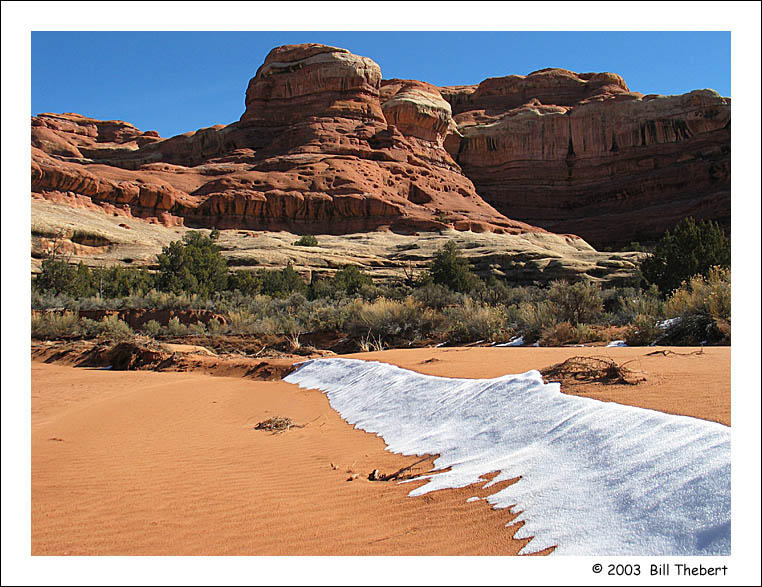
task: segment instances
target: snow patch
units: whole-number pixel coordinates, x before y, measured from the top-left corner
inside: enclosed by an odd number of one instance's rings
[[[656,323],[656,327],[661,329],[666,330],[677,324],[682,320],[679,316],[674,318],[666,319],[662,321]]]
[[[390,451],[407,455],[440,454],[434,464],[438,473],[421,476],[429,482],[409,492],[412,497],[440,489],[464,487],[477,482],[487,473],[500,471],[484,488],[518,477],[522,479],[485,498],[494,508],[512,508],[526,524],[515,534],[517,538],[534,537],[521,552],[534,552],[557,545],[555,553],[574,555],[728,555],[730,551],[730,429],[722,424],[563,394],[558,383],[545,384],[538,371],[489,379],[452,379],[424,375],[383,363],[333,358],[307,361],[284,379],[289,382],[324,391],[334,409],[354,427],[382,436]]]
[[[520,346],[524,344],[524,340],[522,336],[521,336],[510,339],[507,343],[498,344],[495,346],[501,347]]]

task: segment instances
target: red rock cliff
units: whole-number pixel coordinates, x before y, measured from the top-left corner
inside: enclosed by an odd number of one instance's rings
[[[629,91],[621,77],[612,73],[580,74],[552,68],[524,76],[487,79],[478,86],[440,88],[443,97],[451,103],[461,136],[450,134],[445,145],[485,200],[507,215],[558,232],[572,232],[599,246],[653,240],[686,216],[715,219],[730,227],[730,100],[709,89],[676,96],[644,95]]]
[[[542,231],[526,224],[509,220],[483,201],[443,145],[446,135],[455,129],[449,106],[435,87],[415,81],[385,86],[381,103],[381,69],[373,61],[338,48],[312,44],[279,47],[271,51],[247,87],[245,111],[237,123],[209,128],[166,139],[121,122],[106,123],[75,115],[42,115],[33,119],[32,191],[43,197],[122,207],[132,214],[195,226],[341,233],[386,228],[405,231],[434,229],[449,223],[457,229],[506,232]]]
[[[598,246],[653,240],[687,215],[715,219],[730,226],[730,100],[706,89],[679,96],[643,95],[632,91],[616,73],[576,73],[561,69],[544,69],[526,76],[493,77],[477,85],[439,88],[416,80],[383,80],[377,63],[339,48],[305,43],[273,49],[248,85],[241,120],[165,139],[121,121],[101,121],[74,114],[42,114],[32,119],[32,191],[35,196],[150,218],[168,224],[340,233],[388,228],[402,231],[429,230],[448,224],[463,230],[518,232],[542,230],[578,234]]]

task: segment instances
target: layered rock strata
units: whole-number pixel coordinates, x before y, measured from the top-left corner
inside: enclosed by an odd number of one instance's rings
[[[225,126],[220,125],[166,139],[119,121],[99,121],[72,114],[44,114],[32,119],[32,192],[40,197],[87,207],[97,205],[126,214],[154,219],[164,224],[203,227],[290,230],[296,232],[340,233],[385,229],[407,232],[446,229],[519,233],[543,230],[505,217],[481,199],[443,145],[447,134],[456,129],[449,106],[435,87],[415,81],[384,85],[382,102],[381,71],[376,62],[335,47],[309,44],[279,47],[271,51],[247,87],[245,111],[238,122]]]
[[[551,68],[525,76],[510,76],[486,80],[477,86],[440,88],[441,95],[450,102],[459,132],[448,135],[445,145],[483,198],[505,214],[555,232],[572,232],[597,245],[620,245],[635,241],[653,241],[686,216],[716,220],[730,228],[730,100],[711,90],[699,90],[677,96],[645,95],[630,91],[620,76],[611,73],[581,74]]]
[[[32,118],[32,196],[171,226],[209,227],[341,234],[382,229],[410,232],[449,229],[516,234],[546,230],[579,235],[599,247],[651,241],[686,216],[715,219],[730,228],[730,100],[708,89],[677,96],[644,95],[631,91],[621,77],[612,73],[576,73],[561,69],[546,69],[527,75],[490,78],[477,85],[440,88],[417,80],[383,80],[379,66],[371,60],[331,46],[305,44],[274,48],[247,86],[244,112],[239,121],[166,138],[121,121],[101,121],[74,114],[42,114]]]
[[[544,232],[530,232],[519,234],[502,234],[487,232],[458,231],[448,228],[439,233],[402,234],[387,231],[317,236],[318,246],[297,246],[298,234],[279,231],[221,230],[217,243],[231,270],[257,270],[261,268],[281,268],[289,263],[306,279],[331,276],[344,265],[355,265],[372,275],[376,283],[392,283],[421,275],[444,242],[451,240],[457,244],[475,272],[485,277],[491,275],[507,279],[516,284],[544,283],[556,279],[583,279],[615,284],[632,284],[637,278],[637,265],[643,253],[609,253],[596,251],[581,239]],[[104,214],[100,211],[37,198],[32,200],[32,273],[39,273],[42,260],[54,247],[61,253],[91,266],[127,265],[133,267],[156,268],[156,255],[171,242],[181,239],[188,229],[184,227],[166,227],[156,223],[149,223],[121,214]]]

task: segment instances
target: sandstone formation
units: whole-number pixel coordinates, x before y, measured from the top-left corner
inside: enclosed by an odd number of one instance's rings
[[[504,214],[556,232],[576,233],[595,245],[617,245],[654,240],[686,216],[715,219],[730,228],[730,100],[709,89],[676,96],[644,95],[630,91],[620,76],[611,73],[579,74],[560,69],[546,69],[527,75],[488,79],[477,86],[440,88],[441,95],[450,102],[459,133],[451,133],[446,140],[447,149],[475,185],[479,194]]]
[[[403,134],[434,142],[441,146],[447,134],[454,133],[458,134],[457,126],[452,117],[452,111],[450,105],[435,86],[426,83],[413,80],[394,80],[383,80],[381,88],[382,109],[385,117],[389,124],[395,125]]]
[[[357,266],[374,277],[376,284],[404,281],[411,273],[419,277],[443,243],[452,240],[458,245],[474,270],[485,278],[490,275],[507,279],[516,284],[546,283],[555,279],[582,279],[615,284],[632,284],[636,278],[638,262],[644,254],[630,252],[616,253],[596,251],[582,239],[545,232],[507,233],[460,231],[449,228],[439,232],[401,234],[390,231],[378,231],[356,234],[318,235],[318,246],[297,246],[298,234],[280,231],[222,230],[217,243],[231,270],[251,270],[281,268],[289,263],[306,279],[330,276],[347,264]],[[171,242],[181,239],[188,229],[182,226],[168,227],[119,214],[104,214],[101,210],[70,206],[35,197],[32,201],[32,273],[39,272],[42,259],[54,247],[89,266],[107,266],[118,264],[156,268],[156,255]]]
[[[32,197],[65,206],[104,212],[129,222],[135,217],[165,226],[339,234],[384,230],[406,233],[449,230],[514,234],[553,232],[580,236],[595,245],[607,246],[654,240],[685,216],[711,218],[730,225],[730,100],[708,89],[677,96],[644,95],[631,91],[621,76],[611,73],[579,73],[551,68],[529,74],[486,79],[478,85],[441,87],[415,80],[385,79],[374,61],[335,47],[305,43],[274,48],[248,84],[241,120],[165,138],[122,121],[102,121],[75,114],[41,114],[32,118]],[[70,242],[71,253],[79,254],[85,244]]]
[[[381,70],[374,61],[335,47],[310,44],[279,47],[272,50],[248,85],[245,111],[238,122],[225,126],[220,125],[165,139],[120,121],[99,121],[72,114],[44,114],[32,119],[32,192],[39,197],[84,207],[101,206],[114,213],[153,219],[164,224],[203,227],[287,230],[296,232],[341,233],[386,229],[405,232],[446,229],[520,233],[543,230],[508,219],[484,202],[443,146],[446,135],[456,130],[449,106],[435,87],[415,81],[381,85]]]

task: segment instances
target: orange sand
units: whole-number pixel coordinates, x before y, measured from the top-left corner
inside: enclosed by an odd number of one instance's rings
[[[562,391],[588,397],[719,422],[729,426],[731,422],[731,404],[730,347],[620,347],[506,348],[484,347],[391,350],[381,353],[358,353],[347,357],[387,362],[426,374],[449,377],[488,378],[535,369],[540,370],[574,356],[600,356],[609,358],[646,378],[646,381],[636,386],[591,384],[583,386],[562,387]]]
[[[413,485],[367,481],[367,476],[375,467],[388,474],[419,459],[385,453],[382,439],[352,428],[331,409],[324,395],[285,383],[212,376],[202,373],[114,372],[32,362],[32,554],[110,554],[151,555],[232,554],[254,555],[515,554],[525,542],[512,540],[513,528],[504,528],[512,518],[506,510],[492,510],[485,501],[466,503],[467,497],[486,494],[477,487],[442,491],[416,498],[406,497]],[[642,357],[654,349],[519,349],[471,348],[403,350],[353,356],[389,361],[421,372],[448,376],[485,377],[543,367],[577,354],[600,354],[604,350],[617,360],[640,359],[629,366],[646,372],[650,381],[638,387],[600,387],[586,395],[729,423],[729,348],[706,349],[704,355]],[[252,429],[259,421],[284,415],[305,426],[276,435]],[[425,471],[430,463],[422,463],[414,471]]]

